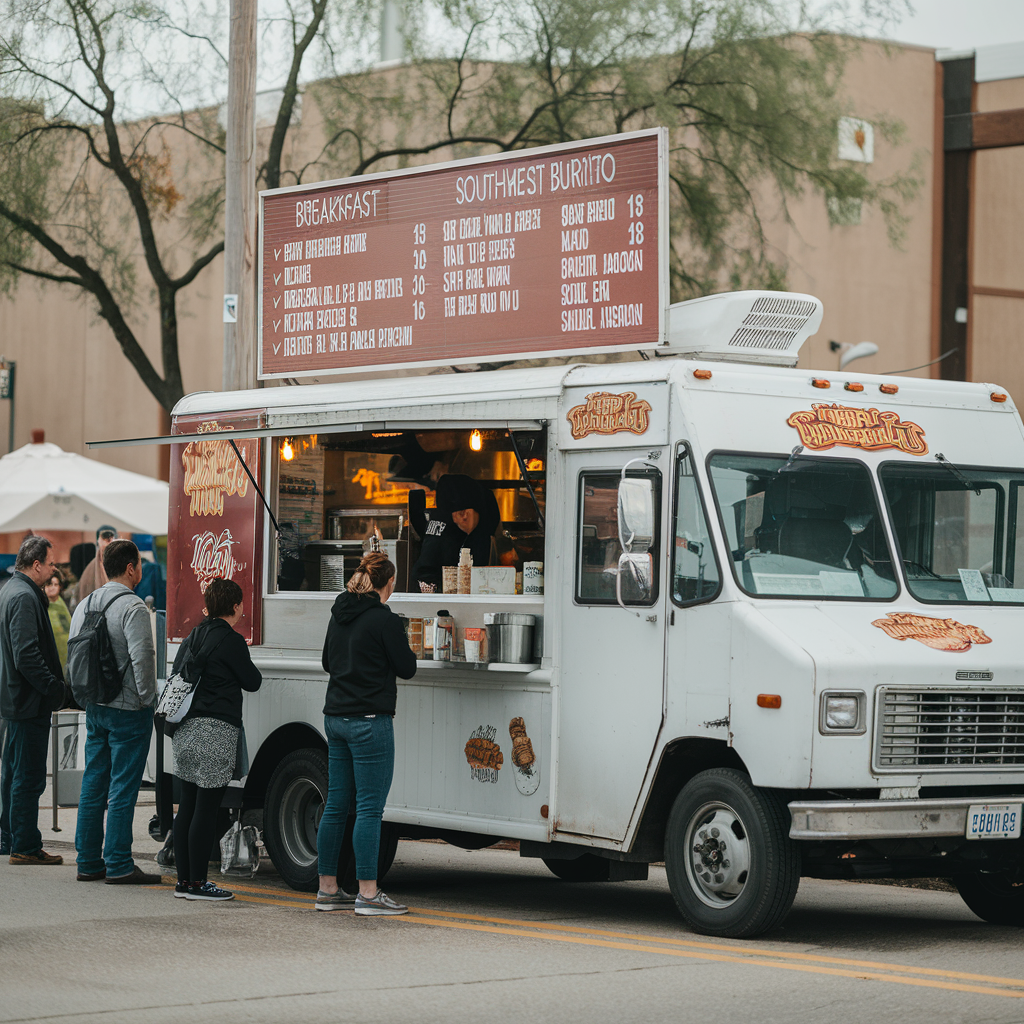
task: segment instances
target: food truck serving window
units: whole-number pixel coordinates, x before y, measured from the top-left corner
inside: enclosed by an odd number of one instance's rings
[[[471,549],[474,568],[493,570],[475,575],[475,593],[515,593],[516,575],[525,561],[544,561],[545,432],[468,428],[464,430],[372,431],[298,435],[276,438],[276,514],[280,525],[275,578],[277,591],[340,591],[375,540],[397,566],[397,592],[444,592],[444,568],[456,566],[462,546]],[[526,468],[529,487],[519,466]]]
[[[717,561],[696,479],[693,474],[692,455],[685,448],[677,458],[677,476],[674,537],[675,541],[672,564],[672,598],[676,604],[687,604],[709,599],[719,591],[720,575]]]
[[[1024,541],[1017,521],[1020,514],[1024,472],[932,464],[909,464],[893,461],[880,467],[879,476],[889,508],[909,591],[922,602],[945,603],[975,602],[1024,604]]]
[[[620,472],[581,472],[577,526],[577,562],[575,598],[579,604],[616,604],[616,577],[622,548],[619,541],[617,504]],[[655,471],[628,472],[628,476],[646,477],[653,481],[655,514],[654,547],[650,552],[652,563],[652,579],[649,593],[643,594],[631,576],[623,575],[622,595],[624,604],[647,605],[656,603],[659,591],[659,567],[658,540],[660,534],[661,472]]]
[[[716,501],[731,554],[736,580],[745,591],[757,596],[826,599],[893,599],[898,591],[892,561],[869,472],[862,463],[843,459],[718,453],[709,458],[709,468]]]

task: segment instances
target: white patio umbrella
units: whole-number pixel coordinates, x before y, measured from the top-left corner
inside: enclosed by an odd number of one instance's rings
[[[63,450],[53,443],[30,443],[0,458],[0,533],[27,530],[47,530],[94,531],[102,525],[111,525],[120,531],[158,535],[166,534],[168,521],[168,483],[124,470]]]

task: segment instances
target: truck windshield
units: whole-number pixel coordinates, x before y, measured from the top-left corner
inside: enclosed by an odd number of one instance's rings
[[[984,602],[1024,604],[1024,550],[1018,524],[1021,490],[1024,485],[1024,472],[1001,469],[984,469],[957,465],[954,473],[947,465],[894,462],[881,466],[879,476],[889,508],[910,592],[922,602],[945,603]]]
[[[898,588],[870,475],[863,463],[833,458],[793,457],[718,453],[710,458],[710,472],[715,498],[722,518],[737,582],[745,591],[758,596],[828,599],[888,599],[896,596]]]

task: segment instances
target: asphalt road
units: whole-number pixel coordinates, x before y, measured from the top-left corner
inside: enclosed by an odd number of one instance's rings
[[[752,942],[710,939],[689,933],[674,910],[663,870],[654,867],[648,882],[572,884],[559,881],[540,863],[507,851],[465,852],[445,845],[403,842],[385,889],[416,909],[406,918],[364,919],[346,912],[314,913],[311,897],[288,890],[273,876],[236,885],[237,901],[214,905],[173,899],[170,888],[127,889],[75,881],[74,867],[28,868],[0,864],[0,1022],[58,1021],[62,1024],[171,1024],[212,1021],[245,1024],[512,1022],[584,1021],[588,1024],[755,1021],[759,1024],[881,1020],[895,1024],[1024,1022],[1024,931],[983,924],[955,894],[868,884],[804,880],[785,928]]]

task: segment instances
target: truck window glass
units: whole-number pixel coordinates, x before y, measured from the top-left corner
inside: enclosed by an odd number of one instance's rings
[[[899,592],[880,512],[868,470],[863,464],[842,459],[734,454],[714,454],[709,461],[713,490],[730,550],[734,573],[741,588],[756,596],[825,599],[891,599]]]
[[[577,526],[577,564],[575,598],[579,604],[616,604],[616,576],[621,548],[618,535],[617,496],[620,472],[605,472],[581,473]],[[622,591],[625,604],[652,604],[656,602],[659,590],[658,553],[658,537],[660,533],[660,523],[657,518],[661,500],[661,473],[656,471],[639,471],[628,476],[648,476],[654,480],[656,517],[655,546],[652,550],[653,579],[650,593],[644,598],[631,577],[624,577]]]
[[[277,514],[281,529],[277,550],[275,581],[277,591],[341,591],[375,536],[397,567],[397,592],[420,592],[415,570],[430,523],[442,520],[435,498],[439,480],[446,475],[462,482],[457,492],[468,505],[481,497],[494,513],[484,517],[488,527],[474,542],[477,567],[503,567],[513,570],[511,587],[524,561],[544,561],[544,533],[506,430],[468,428],[464,430],[374,431],[281,436],[274,440]],[[544,431],[522,431],[515,436],[542,514],[544,509],[546,448]],[[436,592],[444,592],[439,565]]]
[[[719,589],[720,577],[713,544],[710,537],[689,451],[685,450],[678,456],[672,583],[672,598],[677,603],[682,604],[705,600],[715,595]]]
[[[957,466],[963,481],[942,466],[893,462],[883,465],[879,471],[910,592],[921,601],[932,603],[1024,603],[1024,566],[1018,517],[1024,472]]]

